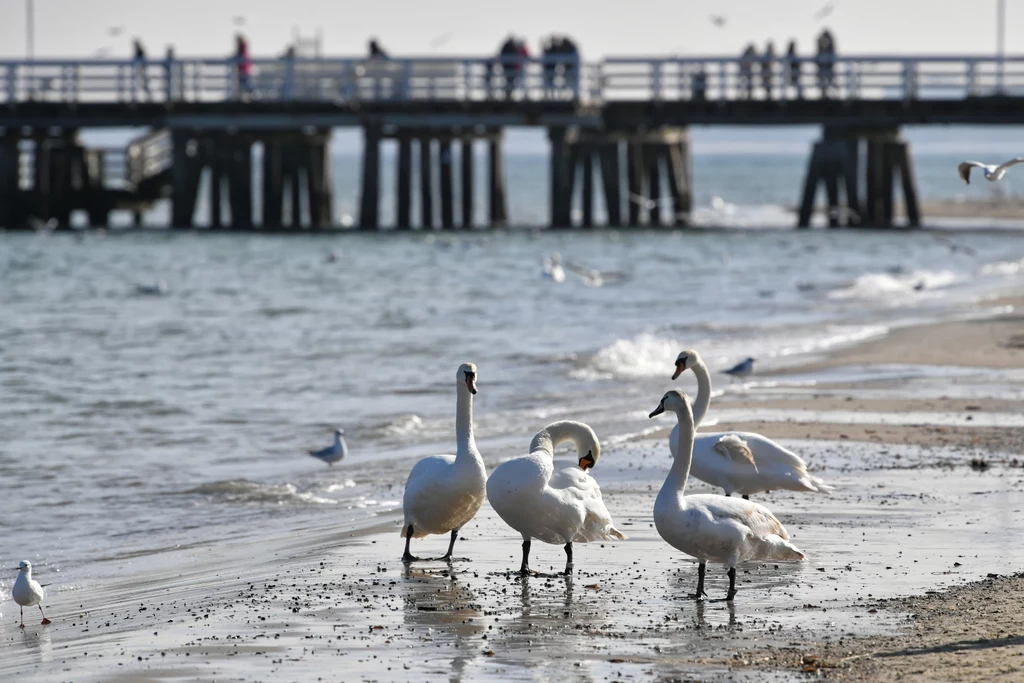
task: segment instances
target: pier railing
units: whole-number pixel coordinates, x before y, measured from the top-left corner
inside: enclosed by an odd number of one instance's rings
[[[561,55],[540,59],[435,57],[394,59],[298,58],[254,59],[244,63],[234,59],[0,61],[0,103],[43,102],[95,103],[267,101],[367,102],[390,101],[485,101],[489,100],[594,102],[624,100],[665,101],[727,101],[749,99],[876,99],[880,100],[957,99],[998,95],[1024,96],[1024,57],[869,56],[748,59],[732,57],[608,58],[598,62],[583,62],[571,56]]]

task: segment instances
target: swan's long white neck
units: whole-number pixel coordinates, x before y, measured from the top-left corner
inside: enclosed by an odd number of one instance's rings
[[[661,491],[669,490],[676,491],[681,495],[685,490],[691,465],[694,441],[695,428],[691,417],[687,415],[685,410],[676,411],[678,422],[678,441],[675,459]]]
[[[582,423],[571,421],[558,421],[548,425],[534,436],[530,446],[530,452],[542,451],[553,458],[554,448],[567,441],[572,441],[578,449],[582,439],[592,430]]]
[[[695,356],[692,368],[698,384],[698,389],[696,397],[693,403],[693,408],[694,426],[697,427],[701,424],[706,414],[710,404],[712,388],[710,374],[707,367],[699,356]]]
[[[457,452],[457,458],[479,456],[475,442],[473,427],[473,415],[472,408],[473,396],[464,382],[459,381],[457,391],[456,422]]]

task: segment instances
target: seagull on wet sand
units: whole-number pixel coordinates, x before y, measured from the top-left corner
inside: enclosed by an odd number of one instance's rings
[[[27,561],[22,561],[17,569],[19,575],[14,584],[12,591],[12,596],[21,609],[21,621],[20,628],[24,628],[24,622],[23,607],[28,606],[37,606],[43,617],[42,624],[47,625],[51,623],[46,617],[42,607],[44,596],[43,587],[32,578],[32,570],[31,563]]]
[[[320,450],[308,451],[310,455],[330,465],[343,460],[347,454],[347,445],[343,437],[344,430],[336,429],[334,433],[334,443],[330,446]]]
[[[1024,163],[1024,157],[1016,157],[1000,165],[991,165],[976,161],[967,161],[961,162],[958,166],[958,171],[960,176],[966,184],[970,183],[969,177],[972,168],[975,167],[982,169],[985,177],[989,182],[996,182],[1003,178],[1010,167],[1020,163]]]
[[[748,357],[745,360],[729,369],[722,372],[735,378],[744,378],[750,375],[753,371],[753,366],[755,359]]]

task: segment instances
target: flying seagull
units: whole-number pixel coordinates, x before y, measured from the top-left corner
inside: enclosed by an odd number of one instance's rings
[[[724,27],[727,21],[727,17],[723,15],[711,15],[709,18],[711,23],[716,27],[720,28]]]
[[[724,373],[736,378],[744,378],[750,375],[753,371],[754,358],[748,357],[742,362],[727,370],[723,371]]]
[[[814,19],[819,21],[825,18],[831,14],[834,10],[835,6],[835,2],[829,2],[819,9],[814,15]]]
[[[1024,162],[1024,157],[1016,157],[1000,165],[990,165],[975,161],[967,161],[961,162],[958,166],[958,171],[961,178],[968,184],[970,183],[969,177],[972,167],[977,167],[982,169],[985,177],[988,181],[993,182],[1001,180],[1011,166]]]
[[[347,453],[347,445],[343,437],[344,431],[340,429],[336,429],[334,433],[334,443],[330,446],[320,450],[313,451],[309,451],[308,454],[330,465],[340,461],[346,457]]]

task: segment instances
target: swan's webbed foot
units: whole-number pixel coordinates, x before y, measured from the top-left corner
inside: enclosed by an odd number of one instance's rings
[[[749,495],[745,494],[741,497],[745,500],[749,500]]]
[[[406,550],[402,557],[402,561],[404,564],[408,564],[419,561],[423,561],[423,558],[421,558],[414,556]]]
[[[687,598],[698,602],[704,602],[707,597],[707,593],[702,590],[700,592],[688,595]]]

